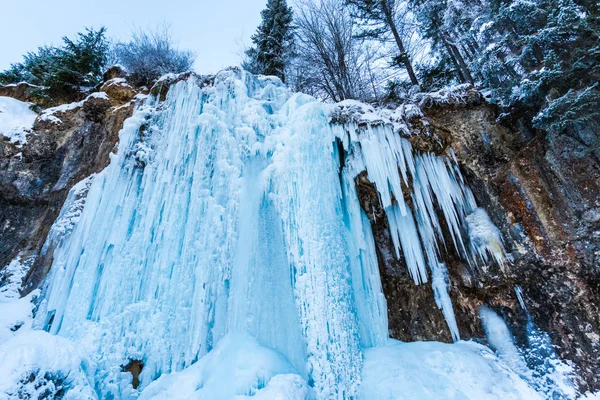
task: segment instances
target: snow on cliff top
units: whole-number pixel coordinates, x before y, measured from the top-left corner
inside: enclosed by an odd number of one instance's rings
[[[26,136],[29,130],[31,130],[37,115],[30,107],[33,104],[24,102],[8,97],[0,96],[0,136],[4,136],[12,143],[22,145],[26,143]]]

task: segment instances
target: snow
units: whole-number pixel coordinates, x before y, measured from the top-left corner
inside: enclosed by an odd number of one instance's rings
[[[40,116],[41,120],[49,121],[55,124],[59,124],[62,123],[62,120],[54,114],[61,113],[65,113],[83,107],[84,103],[90,99],[94,98],[101,99],[109,100],[108,95],[104,92],[94,92],[86,97],[85,99],[78,102],[69,103],[58,106],[45,109]]]
[[[42,331],[30,330],[14,337],[0,345],[0,398],[10,400],[29,398],[58,398],[62,391],[65,400],[85,400],[98,399],[86,375],[89,365],[86,359],[82,357],[75,345],[66,339]]]
[[[31,109],[32,103],[23,102],[9,97],[0,96],[0,136],[6,137],[10,142],[21,146],[27,143],[27,135],[33,127],[33,124],[38,115]]]
[[[270,379],[266,387],[257,391],[255,395],[251,396],[235,396],[234,400],[254,399],[255,400],[306,400],[314,398],[312,392],[305,382],[300,376],[293,374],[279,374]]]
[[[125,78],[114,78],[104,82],[106,83],[102,86],[114,86],[112,85],[119,86],[130,86]]]
[[[414,101],[421,107],[428,107],[439,104],[450,103],[456,104],[465,103],[468,95],[468,91],[471,87],[471,85],[466,83],[457,85],[445,87],[435,92],[419,93],[414,97]]]
[[[502,400],[543,399],[531,387],[499,360],[484,346],[471,342],[460,342],[453,344],[446,344],[435,342],[420,342],[404,343],[390,339],[388,345],[366,350],[360,398],[367,399],[387,400],[442,399]]]
[[[260,345],[256,340],[244,334],[231,333],[222,338],[215,348],[193,365],[177,373],[163,375],[147,387],[140,395],[139,400],[180,399],[188,399],[192,398],[222,400],[234,398],[241,399],[257,394],[256,398],[275,399],[267,396],[277,393],[281,396],[287,392],[293,396],[279,398],[286,399],[305,399],[308,394],[308,387],[301,377],[296,374],[294,369],[282,355],[273,350]]]

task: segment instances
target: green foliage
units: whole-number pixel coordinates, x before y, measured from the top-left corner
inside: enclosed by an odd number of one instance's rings
[[[421,24],[421,33],[431,41],[433,50],[441,57],[455,62],[445,64],[447,74],[457,76],[465,70],[457,68],[456,56],[463,57],[470,73],[482,88],[490,89],[493,99],[514,117],[522,120],[531,127],[555,131],[561,131],[578,124],[596,120],[600,104],[597,84],[600,80],[600,16],[598,3],[591,0],[470,0],[413,0],[413,5],[418,19]],[[445,76],[438,71],[437,76]]]
[[[456,69],[452,64],[448,57],[443,57],[430,65],[423,65],[419,66],[419,71],[420,87],[422,91],[434,91],[444,86],[453,85],[460,83],[457,78],[457,73]]]
[[[285,0],[268,0],[266,8],[261,13],[262,21],[252,39],[254,47],[246,51],[246,60],[243,66],[253,72],[268,75],[274,75],[279,77],[285,82],[285,72],[286,66],[293,52],[294,43],[293,26],[292,28],[293,16],[292,7],[288,7]]]
[[[10,69],[0,73],[0,84],[18,83],[23,81],[40,87],[40,95],[53,99],[67,97],[75,91],[79,91],[80,87],[89,87],[97,85],[101,80],[103,67],[106,61],[109,47],[105,34],[105,27],[98,30],[86,29],[86,33],[78,33],[77,38],[73,40],[63,36],[63,45],[59,47],[46,46],[38,48],[37,52],[29,52],[24,57],[24,62],[12,64]]]

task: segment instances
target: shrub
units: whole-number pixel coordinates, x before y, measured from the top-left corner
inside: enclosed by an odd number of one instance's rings
[[[195,60],[195,54],[191,52],[179,50],[174,43],[170,35],[168,28],[160,28],[150,32],[138,30],[133,32],[131,41],[124,43],[117,43],[114,47],[114,56],[117,62],[126,68],[130,74],[133,83],[139,85],[146,85],[167,73],[179,73],[187,71],[191,69]]]

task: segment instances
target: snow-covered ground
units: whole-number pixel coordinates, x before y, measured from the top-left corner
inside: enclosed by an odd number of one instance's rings
[[[11,142],[20,145],[25,144],[27,140],[26,136],[32,128],[34,122],[38,115],[31,109],[32,103],[23,102],[9,97],[0,96],[0,136],[4,136]]]
[[[487,347],[471,342],[458,342],[451,345],[437,342],[420,342],[404,343],[390,339],[389,345],[366,350],[361,391],[363,399],[391,400],[444,399],[485,400],[489,399],[506,400],[534,400],[543,398],[513,371],[500,361]]]

